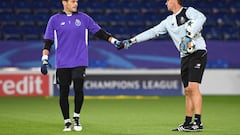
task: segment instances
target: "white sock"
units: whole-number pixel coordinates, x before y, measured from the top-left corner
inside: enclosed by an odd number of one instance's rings
[[[80,117],[80,114],[74,112],[73,117]]]
[[[67,123],[72,121],[69,119],[64,119],[64,123]]]

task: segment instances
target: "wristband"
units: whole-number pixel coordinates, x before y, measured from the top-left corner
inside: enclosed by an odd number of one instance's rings
[[[132,38],[130,39],[131,43],[132,44],[133,44],[137,43],[137,39],[136,38]]]
[[[41,59],[43,61],[44,60],[48,60],[48,55],[43,55]]]
[[[116,38],[112,37],[111,38],[110,42],[113,44],[116,44],[118,41]]]

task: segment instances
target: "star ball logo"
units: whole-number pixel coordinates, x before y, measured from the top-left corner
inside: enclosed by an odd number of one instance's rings
[[[81,24],[81,21],[78,19],[75,20],[75,25],[78,26],[82,25]]]

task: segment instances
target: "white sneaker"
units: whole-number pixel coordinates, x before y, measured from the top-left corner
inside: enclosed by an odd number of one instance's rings
[[[80,123],[79,117],[73,117],[74,128],[72,128],[76,131],[82,131],[83,128]]]
[[[72,126],[71,122],[67,122],[67,124],[66,122],[63,130],[64,132],[67,131],[71,131],[72,130],[71,127],[72,127],[71,124]]]

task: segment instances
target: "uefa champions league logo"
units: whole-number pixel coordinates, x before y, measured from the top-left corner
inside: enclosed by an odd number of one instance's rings
[[[81,21],[78,19],[75,20],[75,25],[78,26],[82,25],[81,24]]]

